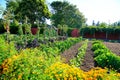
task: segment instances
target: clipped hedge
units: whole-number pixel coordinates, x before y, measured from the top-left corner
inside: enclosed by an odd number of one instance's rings
[[[120,27],[98,27],[94,26],[90,26],[88,27],[82,27],[80,30],[80,35],[81,35],[86,38],[93,38],[100,39],[113,40],[119,40],[120,38],[119,39],[120,35],[119,32],[120,34]]]
[[[82,27],[80,30],[80,34],[85,35],[85,33],[94,34],[96,32],[105,32],[109,34],[112,33],[120,33],[120,27],[119,26],[117,27],[98,27],[94,26],[90,26],[88,27]]]

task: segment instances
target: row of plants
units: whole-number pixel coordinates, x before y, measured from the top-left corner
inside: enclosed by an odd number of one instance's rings
[[[57,41],[53,43],[45,44],[41,44],[40,48],[38,48],[42,51],[46,51],[44,52],[48,53],[48,57],[50,53],[51,54],[54,56],[57,56],[61,54],[63,52],[68,49],[73,45],[81,41],[82,41],[82,37],[78,37],[80,38],[67,38],[66,40],[62,41]]]
[[[9,34],[7,38],[7,34],[2,34],[0,36],[5,38],[6,41],[7,40],[8,42],[14,42],[16,47],[19,50],[19,49],[23,49],[29,47],[30,48],[30,47],[36,47],[40,45],[40,43],[43,43],[42,41],[43,41],[43,38],[41,38],[40,36],[38,37],[38,36],[33,36],[33,35],[14,35],[14,34]],[[8,38],[8,39],[7,39]],[[36,41],[35,41],[36,40]]]
[[[70,62],[71,65],[75,65],[76,67],[80,67],[80,65],[81,65],[84,58],[84,56],[86,52],[88,41],[89,40],[85,40],[82,45],[78,50],[78,53],[75,58],[71,59]]]
[[[45,74],[43,74],[45,69],[49,67],[52,64],[57,61],[60,61],[60,56],[56,56],[55,58],[52,54],[50,54],[53,50],[51,50],[49,49],[50,52],[42,51],[37,47],[38,48],[29,48],[23,49],[18,52],[15,47],[13,42],[8,43],[4,38],[5,37],[0,37],[0,45],[1,43],[0,50],[0,78],[2,80],[24,80],[22,79],[29,80],[35,80],[39,79],[46,80],[46,78]],[[57,53],[57,52],[55,49],[54,52]]]
[[[53,48],[55,46],[59,48],[61,52],[66,51],[64,50],[68,49],[73,45],[81,41],[82,41],[82,37],[78,37],[80,38],[69,38],[66,40],[62,41],[58,42],[60,41],[54,43],[53,46],[54,44]]]
[[[0,40],[1,42],[0,41],[1,45],[0,47],[1,49],[1,53],[4,53],[5,53],[6,56],[8,56],[12,54],[12,53],[9,52],[12,50],[16,50],[16,52],[17,52],[16,48],[12,46],[18,46],[16,47],[23,46],[24,48],[25,44],[28,46],[31,46],[35,48],[36,47],[40,47],[40,50],[45,51],[48,53],[50,53],[54,55],[58,54],[59,52],[59,54],[70,47],[71,46],[76,43],[82,40],[81,36],[80,38],[70,38],[66,40],[62,41],[57,41],[56,43],[52,43],[48,41],[50,40],[48,39],[39,38],[39,41],[37,38],[35,42],[35,36],[28,36],[30,35],[26,36],[18,36],[16,35],[17,36],[13,35],[8,36],[11,37],[8,39],[12,40],[8,43],[6,40],[6,39],[5,35],[2,35]],[[5,58],[3,57],[2,57],[3,55],[1,54],[1,62],[2,60],[3,62],[2,58]],[[26,39],[27,39],[27,43],[26,44]],[[20,48],[19,52],[21,50]],[[30,44],[32,45],[27,45]]]
[[[0,41],[1,46],[0,51],[1,51],[0,54],[1,55],[3,56],[0,56],[1,59],[0,64],[0,79],[3,80],[3,79],[6,80],[19,80],[17,79],[21,80],[25,79],[26,80],[30,79],[34,80],[39,79],[45,80],[47,79],[47,75],[45,74],[43,74],[45,70],[46,69],[51,65],[57,61],[61,61],[60,58],[59,54],[57,54],[61,52],[60,46],[58,49],[58,46],[53,45],[53,43],[45,45],[42,45],[42,47],[30,48],[23,49],[18,52],[15,47],[13,42],[8,43],[4,38],[5,37],[1,37],[0,39],[1,43]],[[58,41],[61,42],[61,47],[62,45],[62,43],[66,45],[70,43],[65,44],[68,40],[68,42],[73,41],[72,43],[78,42],[77,41],[82,39],[83,38],[76,39],[78,38],[72,38],[68,39],[64,41]],[[10,44],[13,43],[13,45]]]
[[[54,57],[51,53],[52,51],[53,50],[48,50],[51,51],[51,52],[42,51],[39,47],[35,48],[29,48],[22,50],[19,52],[18,53],[14,46],[14,42],[12,46],[10,41],[9,45],[5,40],[5,39],[1,37],[0,39],[1,43],[0,41],[1,46],[0,51],[4,51],[2,52],[0,52],[0,55],[2,55],[2,57],[0,56],[3,60],[1,61],[0,68],[0,79],[3,80],[42,80],[62,80],[66,80],[70,79],[75,80],[82,80],[99,79],[103,79],[112,80],[114,79],[119,80],[120,74],[116,73],[117,72],[112,72],[112,74],[108,75],[107,73],[107,69],[103,69],[99,68],[93,69],[91,71],[87,72],[85,72],[74,66],[70,66],[67,64],[62,63],[60,56],[58,56]],[[5,47],[8,46],[9,46],[10,49],[9,49]],[[8,56],[4,55],[7,53]],[[56,50],[53,51],[56,51],[55,53],[57,53],[57,51]],[[3,43],[5,44],[2,44]],[[10,50],[10,53],[9,51]]]
[[[0,70],[0,79],[3,80],[39,80],[43,79],[41,80],[46,80],[47,76],[48,75],[44,74],[45,68],[46,70],[49,66],[57,61],[60,61],[60,57],[59,56],[55,57],[52,56],[48,57],[46,52],[43,52],[36,48],[37,49],[33,48],[35,49],[27,49],[23,50],[16,55],[14,55],[4,60],[0,68],[1,72]],[[51,55],[50,53],[49,55]]]
[[[82,71],[81,69],[74,66],[71,66],[67,64],[59,62],[55,62],[57,63],[52,64],[50,67],[45,70],[45,74],[47,74],[48,78],[47,76],[47,80],[119,80],[120,78],[120,73],[117,73],[113,71],[109,71],[112,73],[110,74],[107,73],[108,69],[106,69],[108,68],[104,69],[98,67],[94,68],[87,72]]]
[[[111,69],[113,69],[119,71],[120,71],[120,57],[116,55],[116,54],[111,52],[101,41],[94,41],[92,47],[93,52],[94,50],[94,54],[95,58],[94,58],[97,63],[98,66],[103,67],[101,68],[107,67]]]
[[[5,37],[3,38],[9,42],[14,42],[17,49],[19,50],[27,48],[33,48],[38,47],[43,44],[47,44],[52,43],[56,41],[62,40],[66,40],[68,38],[66,37],[65,37],[61,39],[61,37],[44,37],[44,35],[33,35],[29,34],[25,35],[20,35],[10,34],[4,33],[6,34],[1,34],[0,36],[3,37]]]

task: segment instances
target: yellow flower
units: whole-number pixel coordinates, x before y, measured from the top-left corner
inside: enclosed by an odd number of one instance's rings
[[[73,80],[77,80],[76,76],[75,78],[74,76]]]
[[[18,74],[18,79],[21,79],[22,78],[22,74],[20,74],[19,76]]]
[[[65,78],[64,76],[64,80],[67,80],[66,76]]]

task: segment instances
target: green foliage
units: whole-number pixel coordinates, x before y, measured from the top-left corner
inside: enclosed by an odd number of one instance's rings
[[[52,37],[56,37],[57,35],[57,34],[56,30],[52,27],[51,26],[49,27],[45,27],[44,29],[44,33],[45,37],[51,38]]]
[[[103,42],[96,42],[94,43],[93,44],[92,49],[94,50],[95,56],[95,61],[97,62],[98,66],[112,68],[116,70],[120,71],[120,67],[119,69],[120,63],[120,57],[111,52],[104,44],[101,43]]]
[[[96,57],[105,53],[109,52],[109,50],[105,48],[103,49],[101,48],[94,51],[94,57]]]
[[[83,27],[80,29],[80,33],[81,35],[85,35],[85,33],[94,34],[97,29],[95,26],[92,26],[88,27]]]
[[[106,47],[102,44],[97,43],[92,46],[92,50],[95,51],[97,49],[105,49]]]
[[[62,41],[57,41],[54,43],[45,44],[41,44],[40,48],[41,50],[47,52],[45,53],[49,53],[47,55],[49,56],[50,53],[52,56],[56,56],[61,55],[59,54],[68,49],[73,45],[78,42],[82,40],[82,38],[69,38],[69,39]]]
[[[53,25],[58,26],[58,24],[63,25],[65,24],[66,25],[69,27],[76,28],[78,28],[83,27],[81,26],[85,23],[86,19],[85,19],[83,14],[78,10],[79,9],[75,7],[77,6],[71,4],[68,2],[64,1],[64,2],[59,1],[55,1],[51,3],[51,7],[53,8],[53,14],[51,18],[53,21]]]
[[[60,49],[60,52],[66,51],[65,50],[70,48],[73,44],[80,42],[82,40],[81,36],[80,38],[68,38],[68,39],[64,41],[60,41],[59,43],[59,41],[55,43],[54,44],[55,47],[59,47],[57,48]]]
[[[40,27],[36,28],[38,29],[37,31],[37,35],[39,39],[40,30]]]
[[[18,32],[16,32],[20,35],[23,35],[23,29],[21,23],[18,27]]]
[[[0,19],[0,33],[4,33],[5,31],[3,20],[4,19]]]
[[[23,26],[22,26],[25,34],[31,34],[31,24],[24,23]]]
[[[68,29],[67,33],[69,37],[71,37],[71,33],[73,29],[74,28],[68,28]]]
[[[70,64],[72,65],[76,65],[74,66],[79,67],[81,64],[83,60],[84,56],[86,52],[88,40],[85,40],[80,48],[78,49],[78,53],[76,57],[70,60]]]
[[[117,27],[109,27],[105,26],[107,27],[102,26],[104,27],[96,26],[98,27],[94,26],[91,26],[87,27],[82,27],[80,30],[80,34],[85,35],[86,33],[93,34],[96,32],[104,32],[109,34],[120,33],[120,27],[119,26]]]
[[[16,54],[17,51],[16,50],[13,43],[12,42],[8,44],[3,37],[0,36],[0,46],[1,44],[0,49],[0,66],[4,60]]]
[[[26,80],[32,80],[30,79],[34,80],[32,79],[36,80],[39,79],[46,80],[46,74],[44,74],[44,70],[47,68],[57,60],[58,62],[60,59],[59,57],[53,58],[55,57],[50,57],[46,56],[46,53],[41,51],[37,49],[27,49],[22,51],[18,54],[20,55],[14,55],[11,57],[5,60],[2,65],[3,70],[2,71],[2,75],[0,75],[0,79],[4,79],[7,80],[5,79],[16,80],[14,79],[19,80],[17,79],[21,80],[25,79]]]
[[[120,69],[119,65],[120,67],[120,57],[115,55],[115,54],[108,52],[105,53],[105,51],[103,54],[96,57],[95,59],[97,62],[99,66],[104,67],[112,68],[119,71]]]
[[[13,34],[17,34],[19,29],[19,23],[15,18],[12,23],[10,25],[10,32]]]
[[[102,23],[98,26],[100,27],[104,27],[103,28],[107,27],[107,24],[106,23]]]
[[[60,35],[62,36],[66,35],[65,36],[67,35],[68,27],[68,26],[64,24],[62,25],[58,24],[58,28],[60,32]]]
[[[120,33],[120,26],[114,28],[114,32],[119,33]]]
[[[25,19],[25,17],[26,15],[29,19],[32,25],[34,22],[34,21],[36,21],[36,19],[38,19],[42,22],[46,21],[45,20],[45,18],[49,18],[50,16],[51,15],[45,2],[45,0],[33,0],[35,1],[27,0],[21,0],[18,4],[19,6],[14,10],[16,11],[14,11],[16,16],[17,14],[20,19],[22,19],[20,18]]]

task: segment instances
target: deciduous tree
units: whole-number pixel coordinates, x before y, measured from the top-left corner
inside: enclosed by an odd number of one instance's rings
[[[15,18],[18,20],[22,20],[22,22],[25,18],[25,16],[28,17],[29,21],[29,22],[33,24],[35,22],[33,21],[39,20],[39,22],[44,22],[45,20],[45,18],[49,18],[51,14],[50,13],[48,8],[45,2],[45,0],[6,0],[7,4],[6,2],[7,6],[7,9],[10,8],[12,9],[12,14],[14,14]]]
[[[51,3],[51,6],[53,10],[52,11],[53,14],[51,20],[52,18],[53,24],[53,25],[57,26],[59,24],[63,25],[67,25],[68,27],[79,28],[86,22],[86,20],[84,16],[75,5],[73,5],[68,2],[64,1],[64,2],[59,1],[55,1]]]

